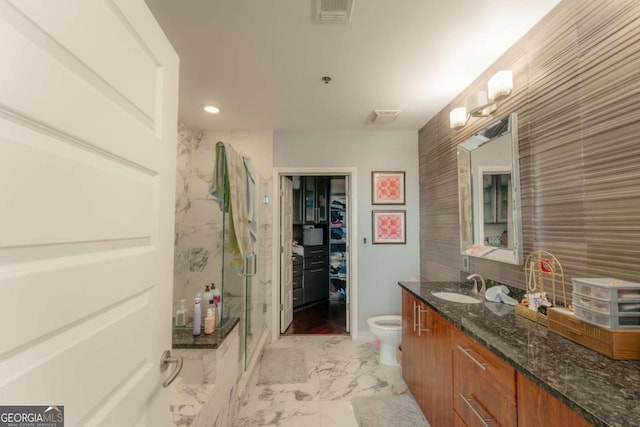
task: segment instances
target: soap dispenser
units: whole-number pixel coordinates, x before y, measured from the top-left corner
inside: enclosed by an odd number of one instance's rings
[[[202,312],[205,313],[207,309],[211,307],[211,303],[213,296],[211,289],[209,285],[206,285],[204,294],[202,295],[201,308]]]

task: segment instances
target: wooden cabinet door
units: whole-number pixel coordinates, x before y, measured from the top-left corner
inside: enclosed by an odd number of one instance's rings
[[[587,427],[592,425],[583,418],[557,399],[518,372],[517,377],[518,411],[518,427],[535,427],[545,425],[549,425],[550,415],[554,425],[576,427]]]
[[[451,336],[451,324],[431,309],[428,316],[428,331],[424,344],[423,371],[423,399],[424,405],[423,410],[432,427],[444,427],[451,426],[453,422],[453,405],[452,394],[453,390]]]
[[[403,291],[402,298],[402,315],[403,319],[402,326],[402,364],[403,378],[414,398],[419,404],[422,400],[422,349],[418,342],[417,323],[417,307],[418,301],[412,294],[407,291]]]

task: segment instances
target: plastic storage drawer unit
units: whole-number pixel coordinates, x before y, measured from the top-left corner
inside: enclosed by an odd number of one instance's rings
[[[609,301],[628,300],[640,300],[640,283],[618,280],[610,278],[575,278],[572,280],[574,292],[583,296],[596,298]]]
[[[604,300],[590,297],[574,292],[573,295],[573,300],[574,304],[586,309],[596,312],[609,315],[630,314],[635,314],[640,315],[640,299],[632,299],[626,300],[622,299],[615,301]]]
[[[582,307],[576,304],[574,299],[574,313],[577,318],[593,324],[599,326],[612,329],[640,329],[640,314],[633,314],[611,315],[599,313]]]

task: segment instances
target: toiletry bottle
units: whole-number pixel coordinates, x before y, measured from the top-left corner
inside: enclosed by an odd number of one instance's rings
[[[186,311],[185,302],[187,302],[184,299],[180,300],[180,306],[176,312],[175,319],[175,326],[178,327],[184,327],[186,324]]]
[[[202,318],[201,309],[200,303],[201,305],[201,298],[195,298],[194,305],[193,331],[193,335],[196,336],[200,335],[201,331],[201,322]]]
[[[206,317],[204,319],[204,332],[207,336],[213,333],[215,328],[215,316],[212,308],[208,308],[207,311]]]
[[[209,285],[206,285],[204,294],[202,295],[201,308],[202,313],[206,313],[206,310],[211,307],[211,302],[213,295],[212,293]]]
[[[216,288],[214,283],[212,283],[212,292],[213,296],[212,300],[213,306],[215,309],[216,325],[220,325],[222,311],[221,302],[221,295],[218,289]]]

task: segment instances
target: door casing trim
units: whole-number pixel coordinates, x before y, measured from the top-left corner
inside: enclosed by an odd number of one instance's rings
[[[290,175],[298,175],[303,176],[340,175],[349,176],[349,189],[348,193],[349,207],[348,221],[349,227],[348,239],[349,247],[349,259],[348,278],[350,311],[349,312],[350,335],[353,341],[358,339],[358,272],[357,267],[358,253],[357,238],[358,234],[357,213],[357,167],[315,167],[311,168],[293,167],[274,167],[273,174],[274,201],[272,205],[273,216],[272,257],[272,311],[271,315],[272,321],[272,343],[280,339],[279,326],[280,318],[279,314],[280,294],[280,184],[281,176]]]

